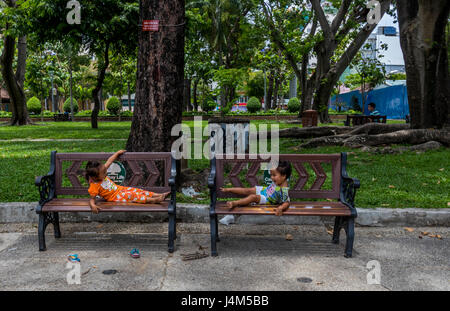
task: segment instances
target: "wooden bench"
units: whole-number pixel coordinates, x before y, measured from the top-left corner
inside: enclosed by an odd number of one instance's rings
[[[354,206],[354,200],[356,191],[360,186],[359,180],[348,177],[346,170],[346,153],[339,154],[285,154],[279,155],[279,160],[285,160],[290,162],[292,166],[292,174],[290,180],[290,207],[282,215],[313,216],[335,216],[332,243],[339,243],[339,235],[342,228],[346,231],[345,257],[351,257],[354,237],[354,220],[357,216],[357,212]],[[219,240],[217,216],[230,214],[247,215],[275,215],[274,210],[278,205],[252,205],[244,207],[236,207],[230,211],[226,206],[226,202],[218,199],[229,198],[239,198],[237,194],[220,192],[220,187],[237,187],[263,185],[258,180],[259,175],[263,175],[260,169],[261,163],[271,161],[260,155],[231,155],[231,159],[217,156],[211,160],[211,170],[208,180],[211,200],[210,211],[211,245],[211,256],[217,256],[216,242]],[[229,182],[225,183],[225,175],[227,175]],[[240,181],[244,180],[245,184]]]
[[[36,211],[39,216],[38,234],[39,238],[39,251],[46,251],[45,236],[45,231],[48,224],[53,223],[55,239],[61,237],[59,222],[59,212],[90,212],[88,186],[83,174],[86,161],[106,161],[113,153],[58,153],[52,150],[51,154],[50,171],[47,175],[37,177],[35,182],[40,194],[40,199]],[[120,165],[116,163],[115,168],[122,168],[123,186],[135,187],[155,192],[171,192],[170,200],[166,200],[159,204],[150,204],[107,202],[102,199],[95,200],[100,209],[100,213],[111,212],[163,212],[168,213],[169,220],[168,237],[168,252],[174,252],[174,239],[176,239],[176,190],[175,186],[176,170],[175,160],[169,152],[156,153],[146,152],[127,152],[119,157]],[[62,198],[63,195],[77,196],[82,195],[86,198]],[[113,172],[116,177],[121,173]],[[108,169],[111,172],[113,165]]]
[[[54,114],[54,120],[55,122],[60,121],[69,121],[71,120],[70,115],[71,114],[61,113],[58,113]]]
[[[347,118],[345,122],[344,120],[344,124],[347,126],[356,126],[361,125],[372,122],[385,123],[386,123],[387,117],[387,116],[383,115],[385,116],[378,115],[380,116],[353,115],[347,115]]]

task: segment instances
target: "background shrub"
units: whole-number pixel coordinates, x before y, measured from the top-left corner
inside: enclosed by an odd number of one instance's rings
[[[299,98],[294,97],[289,100],[287,108],[289,112],[294,113],[299,111],[300,109],[300,103],[298,99]]]
[[[110,114],[114,115],[118,115],[122,108],[119,99],[116,97],[114,96],[108,99],[106,107]]]
[[[66,112],[70,113],[71,112],[70,101],[71,103],[70,97],[66,99],[63,106],[64,112]],[[77,113],[79,108],[78,107],[78,101],[74,98],[72,98],[73,102],[73,113],[75,114]]]
[[[216,102],[212,99],[211,98],[207,98],[203,100],[201,104],[202,111],[207,112],[214,110],[216,106]]]
[[[252,97],[248,100],[247,105],[247,110],[251,113],[255,113],[261,110],[261,104],[258,98],[254,97]]]
[[[37,115],[41,113],[42,108],[40,100],[36,97],[32,96],[27,102],[27,108],[30,113],[33,114]]]

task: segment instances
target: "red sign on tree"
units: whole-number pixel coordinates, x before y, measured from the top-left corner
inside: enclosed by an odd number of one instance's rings
[[[142,30],[145,31],[158,31],[159,29],[159,20],[145,20],[143,21]]]

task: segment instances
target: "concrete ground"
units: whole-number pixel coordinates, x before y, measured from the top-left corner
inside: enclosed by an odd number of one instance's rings
[[[209,225],[178,223],[178,238],[176,242],[176,251],[172,254],[167,253],[167,223],[146,224],[126,223],[65,223],[61,224],[62,238],[55,240],[52,235],[52,225],[47,228],[47,252],[38,252],[37,224],[0,224],[0,290],[258,290],[275,290],[292,291],[315,290],[366,290],[370,291],[405,290],[450,290],[450,227],[431,227],[415,228],[410,232],[401,227],[389,228],[357,227],[353,258],[344,258],[345,231],[341,232],[341,245],[331,244],[331,237],[324,226],[304,225],[240,225],[220,226],[221,241],[218,245],[219,256],[182,262],[181,254],[207,251],[208,255],[210,248]],[[70,269],[66,268],[68,254],[77,253],[81,259],[81,284],[68,285],[66,276]],[[380,265],[380,284],[368,284],[367,277],[369,270],[366,266],[370,260],[377,260]],[[134,259],[127,254],[134,246],[140,250],[142,258]],[[421,230],[440,235],[442,239],[421,234]],[[117,270],[115,274],[106,275],[101,272],[112,269]],[[286,234],[292,234],[293,240],[286,240]]]

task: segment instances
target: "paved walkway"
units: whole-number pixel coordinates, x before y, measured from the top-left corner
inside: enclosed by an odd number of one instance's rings
[[[377,228],[357,227],[353,259],[343,258],[344,240],[342,235],[340,245],[330,244],[331,238],[324,226],[264,225],[233,225],[226,227],[220,225],[221,241],[218,245],[219,256],[182,262],[181,253],[210,252],[209,227],[205,224],[179,224],[176,253],[167,253],[167,224],[103,223],[61,223],[62,239],[53,240],[51,224],[47,231],[47,252],[38,252],[36,224],[0,224],[0,290],[284,290],[288,291],[315,290],[449,290],[450,228],[438,227],[416,228],[411,232],[401,228]],[[70,269],[66,269],[67,254],[77,253],[81,259],[81,285],[68,285],[66,276]],[[380,284],[367,284],[367,262],[377,260],[381,267]],[[127,253],[136,246],[141,252],[141,258],[133,259]],[[442,239],[421,235],[421,230],[439,234]],[[101,272],[113,269],[117,274],[106,275]],[[285,240],[286,233],[294,236],[292,241]]]

